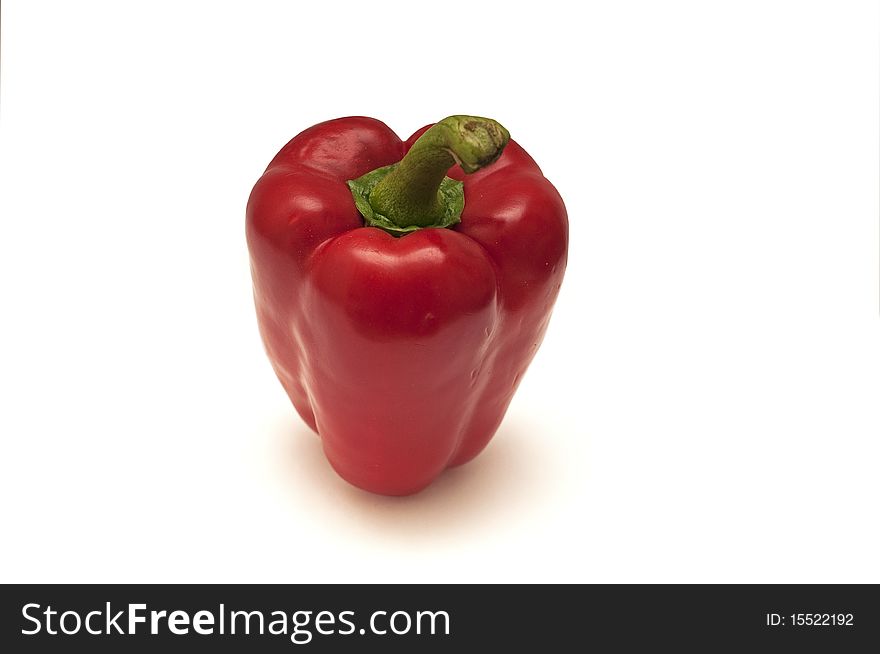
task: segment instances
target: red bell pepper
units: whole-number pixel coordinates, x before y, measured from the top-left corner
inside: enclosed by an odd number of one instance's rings
[[[544,335],[567,263],[568,219],[562,199],[532,159],[497,122],[479,117],[453,116],[419,131],[403,143],[383,122],[362,116],[325,121],[300,133],[281,149],[254,187],[247,206],[247,235],[259,329],[271,363],[300,417],[321,436],[326,457],[341,476],[354,485],[380,494],[403,495],[422,490],[447,467],[463,464],[478,454],[491,439]]]

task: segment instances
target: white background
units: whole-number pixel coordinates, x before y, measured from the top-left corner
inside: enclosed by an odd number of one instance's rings
[[[431,581],[724,582],[880,582],[880,316],[878,202],[880,11],[876,2],[306,2],[3,2],[0,107],[0,280],[4,313],[0,342],[2,581],[244,582]],[[373,497],[340,481],[325,462],[318,441],[295,416],[261,349],[252,308],[243,211],[251,187],[275,152],[300,130],[328,118],[361,113],[382,119],[402,135],[454,112],[494,116],[531,152],[566,200],[571,222],[570,266],[547,337],[494,441],[480,457],[414,498]]]

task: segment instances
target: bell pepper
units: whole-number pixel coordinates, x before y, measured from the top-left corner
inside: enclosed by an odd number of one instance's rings
[[[272,366],[298,414],[320,436],[327,459],[340,476],[355,486],[380,494],[407,495],[425,488],[447,468],[465,463],[482,451],[498,428],[523,375],[543,339],[567,262],[568,220],[563,200],[532,159],[495,120],[469,116],[452,116],[421,129],[404,142],[383,122],[365,117],[347,117],[320,123],[298,134],[279,151],[255,185],[247,205],[246,229],[259,331]]]

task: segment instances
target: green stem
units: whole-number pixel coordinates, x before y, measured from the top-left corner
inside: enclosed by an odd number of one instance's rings
[[[440,193],[440,187],[449,168],[458,162],[465,173],[470,174],[496,161],[509,141],[509,132],[502,126],[492,119],[470,116],[450,116],[435,124],[418,139],[400,162],[371,189],[368,202],[375,212],[382,215],[399,228],[428,227],[440,225],[448,214],[445,196]]]

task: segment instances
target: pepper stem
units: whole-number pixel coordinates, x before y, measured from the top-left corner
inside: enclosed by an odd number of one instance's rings
[[[509,141],[509,132],[496,121],[487,118],[457,115],[448,117],[435,124],[418,139],[400,162],[371,189],[368,202],[375,212],[382,215],[399,228],[428,227],[440,225],[447,214],[446,199],[440,192],[440,187],[449,168],[458,163],[466,174],[470,174],[496,161]]]

